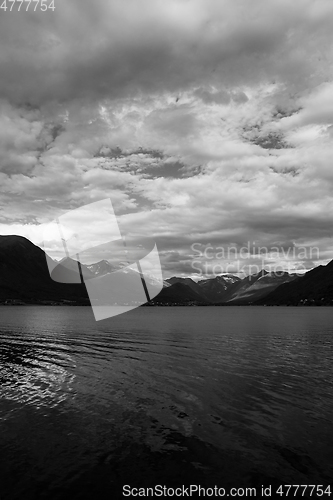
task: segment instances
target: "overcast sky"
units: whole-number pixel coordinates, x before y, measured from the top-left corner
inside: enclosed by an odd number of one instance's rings
[[[271,256],[270,262],[291,270],[326,263],[333,258],[332,220],[333,210],[333,64],[333,2],[329,0],[89,0],[54,0],[55,10],[0,10],[0,234],[21,234],[39,244],[42,238],[41,225],[70,210],[110,196],[116,215],[130,214],[136,227],[142,227],[155,238],[160,252],[164,275],[194,275],[193,260],[199,260],[191,245],[204,250],[210,244],[209,266],[230,262],[216,255],[219,247],[255,245],[280,248],[294,253]],[[309,249],[300,256],[294,250],[301,247]],[[258,261],[254,258],[242,260],[242,265]],[[320,255],[310,252],[310,247],[319,247]]]

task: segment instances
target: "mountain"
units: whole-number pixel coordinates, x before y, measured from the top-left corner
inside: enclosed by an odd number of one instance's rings
[[[70,301],[81,304],[88,303],[88,297],[85,286],[81,284],[69,284],[57,283],[51,279],[49,272],[45,254],[43,250],[25,238],[20,236],[0,236],[0,302],[4,302],[7,300],[16,300],[28,303],[38,303],[44,301],[53,301],[57,302]],[[50,261],[55,267],[56,263],[50,259]]]
[[[176,282],[168,287],[163,288],[161,292],[149,303],[152,305],[209,305],[209,303],[204,297],[200,295],[189,286],[181,282]]]
[[[51,269],[53,268],[51,275],[52,279],[57,282],[64,283],[81,283],[81,276],[85,279],[90,279],[95,277],[95,274],[85,265],[80,263],[80,268],[78,261],[67,257],[58,262],[54,261],[47,255],[47,260]]]
[[[104,299],[109,303],[113,300],[118,303],[122,300],[128,304],[137,303],[138,284],[141,278],[137,270],[126,267],[117,273],[113,272],[115,268],[105,260],[89,265],[84,265],[71,258],[65,258],[60,261],[55,261],[45,254],[43,250],[25,238],[18,236],[0,236],[0,303],[66,303],[90,305],[87,289],[98,288],[98,302]],[[145,283],[150,296],[154,296],[154,292],[160,289],[160,281],[149,275],[145,275]],[[145,296],[143,289],[139,287],[141,293],[141,298]],[[81,277],[85,279],[85,284],[81,284]],[[89,282],[93,279],[94,283]]]
[[[203,294],[207,300],[211,302],[216,303],[226,300],[226,299],[235,285],[241,281],[241,278],[233,275],[227,274],[229,275],[217,276],[214,278],[199,281],[198,284],[201,294]]]
[[[223,301],[226,296],[228,291],[233,284],[239,282],[240,278],[236,276],[228,274],[229,275],[217,276],[214,278],[206,279],[195,282],[191,278],[175,277],[170,278],[166,280],[169,284],[174,285],[177,283],[182,283],[180,284],[187,285],[193,291],[200,296],[202,301],[206,302],[217,303]]]
[[[181,283],[188,286],[193,291],[199,295],[203,301],[215,304],[249,304],[267,295],[283,283],[293,281],[296,277],[286,272],[270,273],[262,269],[259,273],[248,276],[242,279],[234,275],[223,275],[208,279],[201,280],[196,283],[192,279],[188,278],[173,277],[167,280],[173,287],[177,283]]]
[[[261,305],[263,304],[268,305],[333,305],[333,260],[325,266],[319,266],[307,272],[304,276],[298,277],[290,283],[286,283],[281,285],[265,297],[257,301],[256,304]]]
[[[173,277],[165,280],[165,281],[171,285],[173,285],[177,283],[180,283],[189,286],[194,292],[198,293],[199,289],[200,290],[196,282],[194,281],[190,278],[177,277]]]
[[[256,274],[248,276],[243,279],[233,275],[222,275],[196,282],[189,278],[175,277],[165,280],[163,290],[147,305],[238,305],[242,304],[265,305],[333,305],[333,260],[329,264],[315,268],[300,277],[286,272],[272,273],[263,270]],[[45,254],[43,250],[25,238],[18,236],[0,236],[0,303],[60,303],[89,304],[86,286],[81,283],[81,275],[85,278],[87,285],[91,278],[100,279],[102,284],[110,281],[108,277],[115,269],[107,260],[88,265],[79,264],[74,259],[66,258],[59,262],[54,261]],[[137,271],[126,267],[123,271],[128,295],[132,294],[133,283],[137,283]],[[148,288],[153,291],[160,283],[152,276],[147,275],[145,280]],[[52,279],[49,273],[50,268]]]
[[[85,267],[92,273],[99,276],[103,275],[108,274],[116,270],[116,267],[111,265],[107,260],[102,260],[98,262],[90,265],[86,265]]]
[[[260,272],[246,277],[229,288],[228,294],[224,300],[226,303],[231,305],[236,304],[248,304],[253,303],[263,297],[264,297],[280,286],[284,283],[290,282],[296,279],[296,276],[285,272],[270,273],[265,270],[261,270]]]

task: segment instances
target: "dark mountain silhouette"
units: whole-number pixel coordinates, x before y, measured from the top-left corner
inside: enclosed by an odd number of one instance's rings
[[[238,277],[233,275],[225,275],[223,276],[218,276],[209,279],[201,280],[198,283],[201,293],[205,296],[207,300],[211,302],[216,303],[226,300],[226,298],[235,285],[237,283],[242,280]]]
[[[325,266],[319,266],[307,272],[304,276],[296,278],[293,282],[280,285],[276,290],[256,302],[256,304],[277,305],[333,305],[333,259]]]
[[[179,283],[186,285],[191,288],[194,292],[198,293],[200,292],[200,288],[197,283],[190,278],[178,277],[173,277],[165,280],[168,283],[172,285]]]
[[[167,304],[171,305],[175,304],[184,305],[194,304],[199,305],[208,305],[209,303],[204,296],[200,295],[196,292],[189,286],[181,282],[177,282],[169,287],[163,288],[161,292],[150,303],[163,305]]]
[[[229,290],[233,285],[241,280],[238,276],[230,275],[218,276],[214,277],[216,278],[205,279],[195,282],[191,278],[175,277],[165,280],[172,285],[177,283],[181,283],[188,286],[206,302],[217,303],[223,301],[228,295]]]
[[[0,303],[9,300],[17,300],[29,303],[37,303],[43,301],[53,301],[57,302],[68,301],[72,301],[78,303],[88,303],[88,297],[85,286],[81,284],[68,284],[58,283],[54,281],[50,277],[45,254],[43,250],[25,238],[20,236],[0,236]]]
[[[230,304],[247,304],[255,302],[258,299],[267,295],[283,283],[294,280],[295,276],[291,275],[286,272],[272,273],[263,270],[258,273],[248,276],[243,279],[233,275],[224,275],[209,279],[201,280],[196,283],[191,278],[183,278],[175,277],[165,280],[172,285],[169,290],[169,294],[171,294],[175,283],[181,283],[188,286],[202,298],[206,302],[217,304],[223,303]]]
[[[325,266],[320,266],[311,270],[301,277],[286,273],[269,273],[263,270],[256,274],[248,276],[243,279],[233,275],[224,275],[196,282],[189,278],[175,277],[167,279],[161,292],[149,304],[174,305],[236,305],[240,304],[271,305],[333,305],[333,260]],[[107,261],[100,261],[95,264],[79,266],[77,261],[69,258],[56,262],[49,258],[42,249],[21,236],[0,236],[0,303],[59,303],[90,304],[85,285],[81,283],[81,275],[86,279],[106,276],[115,270],[114,266]],[[154,277],[147,277],[147,285],[155,286]],[[49,273],[49,266],[52,271],[52,279]],[[130,274],[135,271],[126,270]]]

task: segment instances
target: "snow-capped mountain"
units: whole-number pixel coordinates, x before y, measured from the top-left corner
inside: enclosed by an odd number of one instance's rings
[[[270,273],[264,270],[243,279],[229,274],[195,282],[191,278],[173,277],[164,281],[162,290],[154,299],[153,304],[181,305],[256,304],[325,305],[333,305],[333,260],[325,266],[319,266],[309,271],[302,277],[286,273]],[[107,279],[107,274],[119,271],[124,273],[127,277],[125,281],[131,286],[131,277],[137,275],[139,271],[126,267],[117,270],[107,261],[100,261],[94,264],[80,266],[74,259],[63,259],[60,266],[46,255],[43,250],[25,238],[14,236],[0,236],[0,302],[13,301],[20,301],[28,303],[42,303],[46,301],[61,303],[69,302],[89,305],[86,288],[81,282],[81,273],[86,281],[90,279]],[[160,281],[153,276],[145,275],[147,287],[156,288]],[[53,266],[51,279],[47,262]]]
[[[101,260],[101,261],[89,265],[85,265],[86,268],[95,275],[103,275],[108,274],[116,270],[116,267],[112,265],[106,260]]]
[[[193,291],[200,296],[202,300],[206,302],[210,302],[214,303],[223,301],[226,294],[229,289],[233,284],[239,282],[240,278],[234,275],[229,274],[225,275],[220,275],[213,278],[208,279],[204,279],[197,282],[193,281],[191,278],[175,277],[170,278],[165,280],[172,285],[179,283],[186,285]]]
[[[231,294],[226,299],[226,303],[251,303],[267,295],[277,288],[280,285],[294,280],[295,276],[286,272],[272,273],[263,270],[258,273],[249,276],[237,283],[238,284],[230,289]]]

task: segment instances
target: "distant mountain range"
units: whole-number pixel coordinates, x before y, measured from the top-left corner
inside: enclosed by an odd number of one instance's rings
[[[291,282],[282,284],[266,296],[257,301],[256,304],[273,305],[333,305],[333,259],[325,266],[319,266],[307,272],[302,277],[298,277]]]
[[[296,279],[296,276],[286,272],[276,273],[270,273],[263,270],[258,273],[248,276],[243,279],[233,275],[228,274],[209,279],[206,279],[195,282],[189,278],[173,278],[165,280],[173,286],[166,291],[165,289],[154,299],[160,301],[170,297],[173,289],[177,283],[185,285],[198,295],[202,303],[217,304],[215,305],[224,304],[233,305],[252,304],[261,298],[268,296],[271,292],[284,283],[288,283]]]
[[[242,279],[234,275],[227,274],[208,279],[203,279],[196,282],[190,278],[174,277],[165,280],[163,290],[147,305],[306,305],[333,305],[333,260],[329,264],[315,268],[300,277],[286,272],[270,273],[265,270]],[[68,259],[61,261],[62,266],[55,267],[51,280],[46,258],[54,264],[58,264],[45,255],[44,251],[22,236],[0,236],[0,304],[36,303],[41,304],[67,304],[90,305],[85,285],[81,284],[80,273],[87,279],[105,275],[118,269],[105,260],[89,265],[81,265],[80,271],[76,260]],[[69,283],[56,282],[63,281],[63,272],[65,268]],[[148,282],[154,281],[154,277],[147,277]]]

